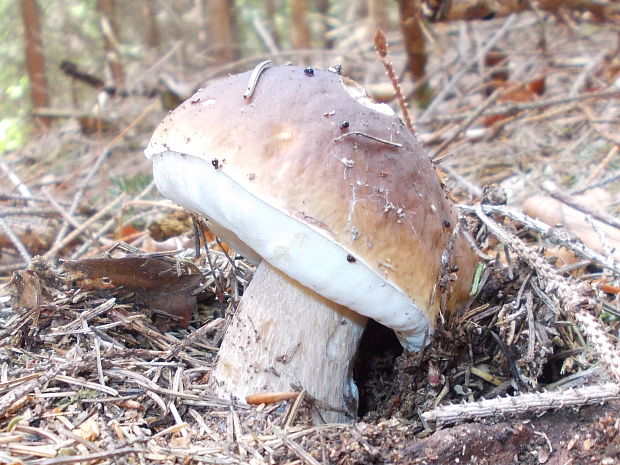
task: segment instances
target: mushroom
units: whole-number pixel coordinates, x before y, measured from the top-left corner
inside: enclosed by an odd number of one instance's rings
[[[457,214],[422,146],[389,107],[371,102],[359,85],[331,71],[285,66],[266,67],[260,64],[255,71],[236,75],[209,84],[168,115],[156,130],[145,152],[152,159],[155,181],[162,194],[207,219],[209,226],[248,260],[260,264],[225,335],[210,382],[217,395],[241,399],[258,392],[305,390],[315,400],[317,421],[348,421],[355,417],[358,398],[351,367],[368,317],[394,330],[405,349],[416,350],[427,344],[442,301],[449,311],[468,295],[475,258],[457,232]]]

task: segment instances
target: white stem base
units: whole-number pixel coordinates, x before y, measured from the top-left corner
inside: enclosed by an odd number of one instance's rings
[[[352,379],[352,365],[366,322],[367,318],[329,301],[300,285],[263,261],[259,266],[242,299],[236,314],[224,337],[217,364],[212,374],[210,384],[217,396],[227,398],[231,396],[243,401],[247,395],[263,392],[273,392],[305,389],[318,403],[314,422],[348,422],[355,418],[358,400],[357,389]]]

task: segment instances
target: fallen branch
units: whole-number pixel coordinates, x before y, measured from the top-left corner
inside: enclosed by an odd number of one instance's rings
[[[553,409],[576,407],[597,404],[614,399],[620,398],[620,385],[612,383],[593,385],[550,392],[533,393],[523,394],[512,397],[503,397],[459,404],[452,404],[441,406],[421,414],[422,419],[427,422],[434,422],[438,426],[491,417],[496,418],[508,415],[520,415],[544,412]]]

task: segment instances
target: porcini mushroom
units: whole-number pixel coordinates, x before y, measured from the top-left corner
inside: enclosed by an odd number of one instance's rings
[[[145,152],[152,159],[155,181],[163,195],[207,218],[212,229],[250,261],[260,264],[226,333],[210,383],[218,394],[243,400],[247,395],[265,391],[287,391],[303,388],[317,401],[318,416],[325,421],[345,421],[355,417],[358,395],[351,377],[351,365],[368,317],[394,330],[403,346],[414,351],[430,341],[430,334],[442,300],[452,309],[469,290],[474,255],[454,237],[457,215],[420,143],[386,105],[373,104],[359,85],[333,72],[288,66],[262,67],[259,72],[238,74],[207,85],[165,118],[155,132]]]

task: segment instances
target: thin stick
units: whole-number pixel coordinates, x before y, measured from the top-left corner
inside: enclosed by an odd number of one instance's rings
[[[44,465],[67,465],[77,463],[98,462],[113,458],[113,457],[126,456],[140,453],[145,451],[140,449],[127,447],[119,449],[110,450],[88,454],[53,458],[41,461],[39,464]]]
[[[445,172],[459,184],[469,193],[475,197],[481,197],[483,193],[481,188],[464,177],[453,168],[448,165],[444,165],[446,166],[441,166],[441,171]]]
[[[68,361],[55,365],[44,372],[36,374],[36,378],[32,381],[20,384],[0,397],[0,415],[2,415],[16,402],[36,389],[44,385],[54,378],[63,371],[70,369],[76,369],[82,366],[81,362],[73,361]]]
[[[459,125],[458,129],[449,136],[437,147],[433,151],[429,156],[430,160],[435,160],[436,164],[442,161],[436,159],[459,135],[464,131],[488,108],[495,103],[495,102],[504,92],[500,89],[496,89],[479,108],[475,111],[464,121]]]
[[[68,212],[67,211],[68,216],[73,216],[86,191],[87,187],[90,186],[92,180],[99,171],[103,163],[110,153],[109,149],[104,149],[98,157],[90,171],[75,194]],[[63,247],[58,245],[61,244],[65,238],[70,226],[70,222],[65,218],[58,232],[54,243],[49,251],[44,255],[49,261],[53,261],[55,258],[56,252]]]
[[[285,424],[285,430],[289,428],[292,424],[296,417],[300,407],[305,397],[306,391],[304,388],[299,394],[296,398],[290,410],[287,418]]]
[[[402,144],[385,140],[365,133],[360,131],[350,131],[334,139],[334,142],[339,141],[346,137],[350,136],[357,135],[388,145],[393,147],[400,148],[402,147]]]
[[[605,129],[601,127],[602,123],[595,123],[594,120],[596,120],[596,116],[593,110],[586,105],[584,105],[579,107],[586,115],[593,129],[601,135],[602,137],[616,145],[620,145],[620,138],[616,135]]]
[[[24,198],[29,198],[33,197],[28,187],[24,184],[16,173],[12,170],[10,168],[6,162],[0,162],[0,167],[5,173],[10,181],[14,184],[21,196],[26,197]]]
[[[75,228],[79,228],[81,226],[79,222],[70,214],[66,210],[66,208],[62,207],[58,202],[52,195],[46,186],[42,186],[41,190],[48,200],[49,202],[60,215]]]
[[[267,27],[265,25],[258,11],[254,11],[252,18],[252,24],[255,30],[263,43],[269,52],[274,55],[278,53],[279,51],[275,41]]]
[[[67,245],[81,234],[91,225],[107,214],[111,210],[125,199],[125,194],[123,193],[118,197],[96,213],[79,227],[66,236],[60,242],[56,242],[48,252],[44,256],[48,261],[55,257],[58,251]]]
[[[508,114],[510,115],[526,111],[541,109],[558,105],[566,105],[578,102],[590,100],[610,100],[620,98],[620,91],[615,90],[585,94],[574,97],[566,97],[552,98],[545,100],[538,100],[533,102],[523,103],[510,103],[499,105],[493,109],[485,113],[484,116],[490,116]],[[461,121],[470,117],[471,112],[452,115],[435,116],[422,119],[422,117],[418,118],[418,123],[428,124],[440,122],[443,123]],[[560,110],[565,113],[571,106]]]
[[[24,262],[21,262],[17,263],[13,263],[6,265],[4,265],[0,266],[0,273],[10,273],[14,271],[23,269],[24,268],[26,264]]]
[[[492,36],[484,47],[468,62],[462,67],[442,89],[439,94],[435,97],[419,119],[427,118],[432,115],[437,107],[452,91],[454,87],[466,74],[471,67],[480,62],[481,58],[485,56],[489,51],[509,29],[516,19],[516,15],[508,17],[500,29]]]
[[[304,464],[309,465],[322,465],[315,458],[306,451],[297,443],[288,437],[287,437],[285,433],[280,432],[279,435],[282,442],[289,450],[299,457]]]
[[[24,261],[26,265],[29,263],[32,257],[21,240],[19,238],[12,230],[7,222],[0,215],[0,227],[11,241],[18,252]]]
[[[92,238],[85,241],[79,249],[75,251],[71,257],[72,259],[76,259],[86,252],[86,251],[92,244],[96,240],[101,242],[100,237],[113,227],[116,222],[116,218],[112,218],[101,227],[98,231],[94,233]],[[155,186],[155,182],[151,180],[151,183],[141,192],[134,198],[132,202],[138,202],[152,190]]]
[[[115,146],[118,141],[122,140],[126,133],[142,121],[149,112],[159,105],[159,101],[154,101],[110,142],[106,146],[98,157],[93,167],[84,180],[76,193],[70,206],[68,214],[72,216],[75,212],[85,193],[87,188],[91,186],[91,181],[98,172],[110,153],[111,148]],[[61,226],[56,238],[53,246],[45,255],[50,262],[55,258],[56,252],[61,249],[60,243],[69,243],[63,240],[69,229],[69,221],[65,220]],[[55,253],[50,253],[53,249]]]
[[[613,182],[620,180],[620,171],[616,171],[604,177],[604,178],[586,185],[586,186],[570,192],[574,195],[578,195],[595,188],[604,186]]]
[[[604,158],[595,168],[585,181],[582,182],[587,187],[578,192],[573,191],[573,194],[584,192],[589,184],[601,174],[607,167],[613,158],[617,155],[620,150],[619,145],[613,145],[611,149]]]
[[[216,289],[216,293],[218,300],[223,301],[225,298],[225,293],[221,282],[218,276],[215,271],[211,257],[209,246],[206,236],[202,227],[201,228],[202,223],[201,219],[197,215],[193,214],[191,216],[194,227],[198,245],[198,253],[200,250],[200,242],[202,241],[204,245],[207,262],[213,278]]]

